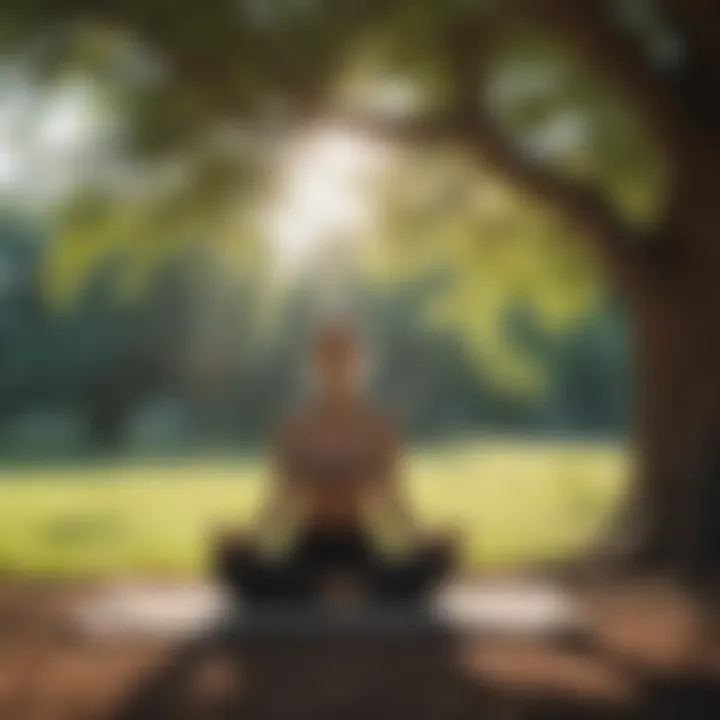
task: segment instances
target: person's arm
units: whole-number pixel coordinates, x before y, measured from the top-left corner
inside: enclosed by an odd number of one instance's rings
[[[263,544],[275,545],[281,539],[284,532],[292,521],[296,508],[294,485],[292,475],[292,433],[288,428],[284,428],[276,434],[271,450],[272,462],[272,468],[258,511],[253,519],[252,526],[253,535]]]
[[[261,538],[272,534],[290,518],[292,507],[288,491],[289,485],[283,477],[278,477],[274,472],[264,492],[259,509],[253,519],[253,534]]]
[[[405,447],[402,439],[394,427],[385,424],[383,428],[381,473],[378,479],[378,491],[376,496],[379,504],[379,510],[383,520],[387,522],[393,536],[399,539],[401,543],[414,539],[418,532],[416,520],[406,488],[403,461]]]

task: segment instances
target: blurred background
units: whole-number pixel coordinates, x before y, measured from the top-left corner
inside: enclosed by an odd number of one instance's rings
[[[59,0],[3,0],[0,6],[0,716],[10,719],[300,717],[676,718],[720,718],[720,573],[720,242],[720,8],[715,0]],[[317,642],[237,648],[218,665],[209,644],[193,658],[155,631],[188,615],[197,622],[207,604],[210,534],[220,523],[242,525],[255,511],[267,472],[267,440],[279,415],[309,391],[304,357],[308,333],[323,318],[341,314],[359,326],[369,349],[366,391],[396,418],[406,435],[409,495],[426,527],[457,527],[463,534],[462,564],[449,592],[468,592],[468,608],[509,614],[520,637],[479,639],[459,629],[460,648],[439,642],[345,656]],[[100,626],[82,635],[92,603],[122,630],[114,643]],[[537,635],[537,608],[562,630]],[[153,632],[129,636],[144,612]]]
[[[467,141],[461,124],[433,125],[455,112],[456,97],[468,98],[467,71],[482,59],[482,104],[529,172],[547,172],[571,187],[592,186],[629,228],[646,228],[658,219],[666,185],[666,153],[642,124],[634,107],[599,70],[539,19],[494,3],[328,3],[242,0],[203,8],[189,1],[171,9],[158,2],[71,4],[61,13],[52,3],[7,3],[1,12],[0,115],[0,568],[13,574],[200,571],[205,533],[220,520],[242,520],[252,510],[263,474],[263,446],[277,416],[305,392],[304,348],[309,328],[327,314],[344,313],[361,327],[371,350],[368,390],[399,419],[410,444],[411,488],[428,523],[453,521],[466,530],[468,568],[574,553],[601,533],[628,488],[633,375],[626,305],[589,239],[595,229],[553,202],[553,190],[530,193],[505,160]],[[643,43],[659,68],[673,63],[678,48],[650,2],[616,3],[614,21]]]

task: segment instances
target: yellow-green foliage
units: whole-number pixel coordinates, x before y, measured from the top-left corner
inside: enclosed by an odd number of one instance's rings
[[[261,462],[217,461],[134,464],[123,468],[100,467],[20,469],[0,472],[0,571],[16,574],[202,573],[205,564],[209,532],[219,524],[240,523],[251,515],[260,491],[263,468]],[[466,533],[465,566],[472,572],[487,566],[557,556],[578,549],[599,530],[623,493],[626,459],[624,449],[610,445],[571,445],[488,441],[417,450],[411,456],[408,476],[412,498],[427,525],[457,526]]]

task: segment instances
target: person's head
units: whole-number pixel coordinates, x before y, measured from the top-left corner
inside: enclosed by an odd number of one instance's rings
[[[316,390],[326,400],[339,401],[346,400],[353,397],[359,389],[362,357],[362,346],[359,334],[350,322],[340,319],[336,319],[322,323],[317,327],[312,335],[309,352],[309,358]]]

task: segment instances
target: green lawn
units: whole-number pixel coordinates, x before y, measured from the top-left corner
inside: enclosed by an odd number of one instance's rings
[[[90,465],[69,467],[16,468],[0,471],[0,572],[17,574],[156,573],[201,573],[207,548],[206,535],[216,525],[246,519],[256,505],[264,469],[260,461],[206,461],[136,462],[123,467]],[[458,525],[467,535],[465,563],[472,568],[556,556],[576,549],[595,534],[624,493],[627,458],[623,447],[606,444],[563,444],[495,441],[452,445],[415,451],[409,460],[410,489],[419,512],[429,525]]]

